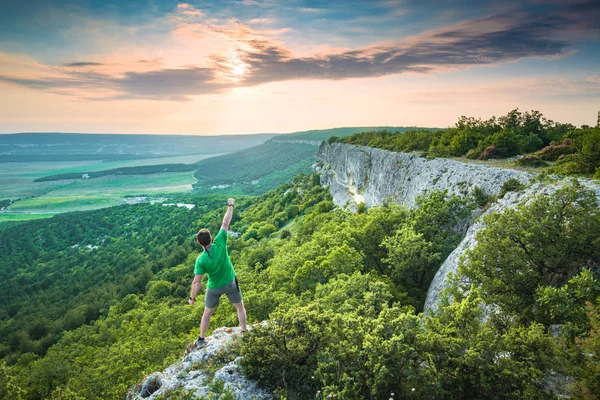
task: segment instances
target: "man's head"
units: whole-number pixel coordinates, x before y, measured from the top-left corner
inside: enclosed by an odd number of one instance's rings
[[[208,245],[212,242],[212,238],[210,233],[208,229],[201,229],[197,234],[197,242],[204,247]]]

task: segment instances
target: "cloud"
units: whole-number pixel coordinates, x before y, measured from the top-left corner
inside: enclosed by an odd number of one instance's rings
[[[211,55],[201,64],[167,68],[159,63],[142,66],[138,58],[129,64],[116,66],[109,63],[85,62],[68,62],[59,67],[39,66],[37,72],[30,72],[25,76],[14,76],[3,71],[0,58],[0,81],[41,90],[46,90],[87,99],[117,99],[136,98],[183,101],[193,96],[221,92],[235,87],[259,85],[270,82],[307,79],[336,80],[375,77],[405,73],[428,73],[515,60],[531,57],[561,57],[573,51],[573,44],[582,39],[596,38],[600,30],[600,2],[576,3],[537,14],[526,12],[505,13],[467,21],[420,34],[396,43],[381,43],[356,49],[334,52],[326,52],[300,57],[275,39],[288,29],[256,30],[239,22],[231,21],[224,25],[202,20],[202,25],[192,25],[188,19],[179,21],[186,26],[198,26],[204,36],[209,34],[222,37],[227,44],[226,49]],[[177,17],[182,17],[181,12],[192,12],[184,16],[201,17],[188,3],[179,3]]]
[[[524,13],[502,14],[466,22],[435,31],[428,32],[408,39],[402,43],[376,45],[334,54],[315,55],[310,57],[297,58],[289,51],[276,43],[263,40],[250,41],[251,49],[242,51],[241,60],[247,64],[250,72],[242,83],[252,85],[275,81],[298,79],[339,79],[373,77],[409,72],[429,72],[509,61],[530,57],[554,57],[568,54],[576,36],[592,36],[598,31],[600,24],[600,2],[591,2],[565,8],[537,16]]]
[[[305,7],[301,7],[297,9],[301,12],[308,13],[317,13],[325,11],[324,9],[320,8]]]
[[[99,66],[103,65],[103,63],[93,62],[71,62],[69,63],[64,63],[63,66],[66,67],[82,67]]]

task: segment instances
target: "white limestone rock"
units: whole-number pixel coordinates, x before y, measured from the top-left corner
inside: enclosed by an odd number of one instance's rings
[[[203,348],[191,350],[180,360],[168,367],[162,372],[154,372],[146,377],[129,391],[126,400],[133,400],[167,398],[169,393],[178,390],[183,390],[191,399],[195,398],[199,399],[207,397],[214,390],[210,387],[218,380],[224,382],[224,391],[230,391],[235,399],[243,400],[258,399],[269,399],[273,397],[269,392],[259,387],[257,382],[245,378],[242,374],[240,364],[241,357],[237,357],[234,361],[225,364],[215,372],[211,379],[208,373],[202,369],[202,364],[210,360],[238,338],[241,333],[241,328],[221,328],[214,331],[212,335],[206,338],[206,343]]]
[[[381,204],[388,198],[399,204],[414,208],[417,196],[432,190],[447,190],[450,195],[456,194],[465,195],[471,192],[475,186],[479,186],[486,194],[497,195],[503,183],[512,178],[519,180],[522,184],[527,184],[534,175],[526,172],[463,162],[440,158],[429,160],[414,154],[398,153],[380,149],[343,144],[323,142],[317,155],[318,163],[313,169],[321,174],[321,184],[325,186],[329,185],[331,194],[336,205],[353,207],[363,199],[368,207]]]

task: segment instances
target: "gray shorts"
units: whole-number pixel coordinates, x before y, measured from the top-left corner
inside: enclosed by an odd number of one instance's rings
[[[242,301],[242,294],[236,277],[235,279],[228,284],[220,288],[216,289],[207,289],[205,295],[205,308],[215,308],[219,305],[220,298],[224,293],[228,298],[231,303],[238,303]]]

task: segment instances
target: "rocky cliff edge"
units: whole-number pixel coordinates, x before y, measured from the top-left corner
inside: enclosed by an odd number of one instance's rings
[[[219,328],[210,336],[206,338],[205,347],[199,348],[189,345],[183,358],[160,372],[155,372],[147,376],[130,390],[127,396],[127,400],[183,398],[190,399],[211,399],[232,398],[240,400],[261,399],[268,399],[273,398],[271,394],[258,386],[257,382],[245,378],[241,372],[240,363],[241,357],[236,356],[235,346],[239,344],[239,337],[242,333],[240,328]]]

